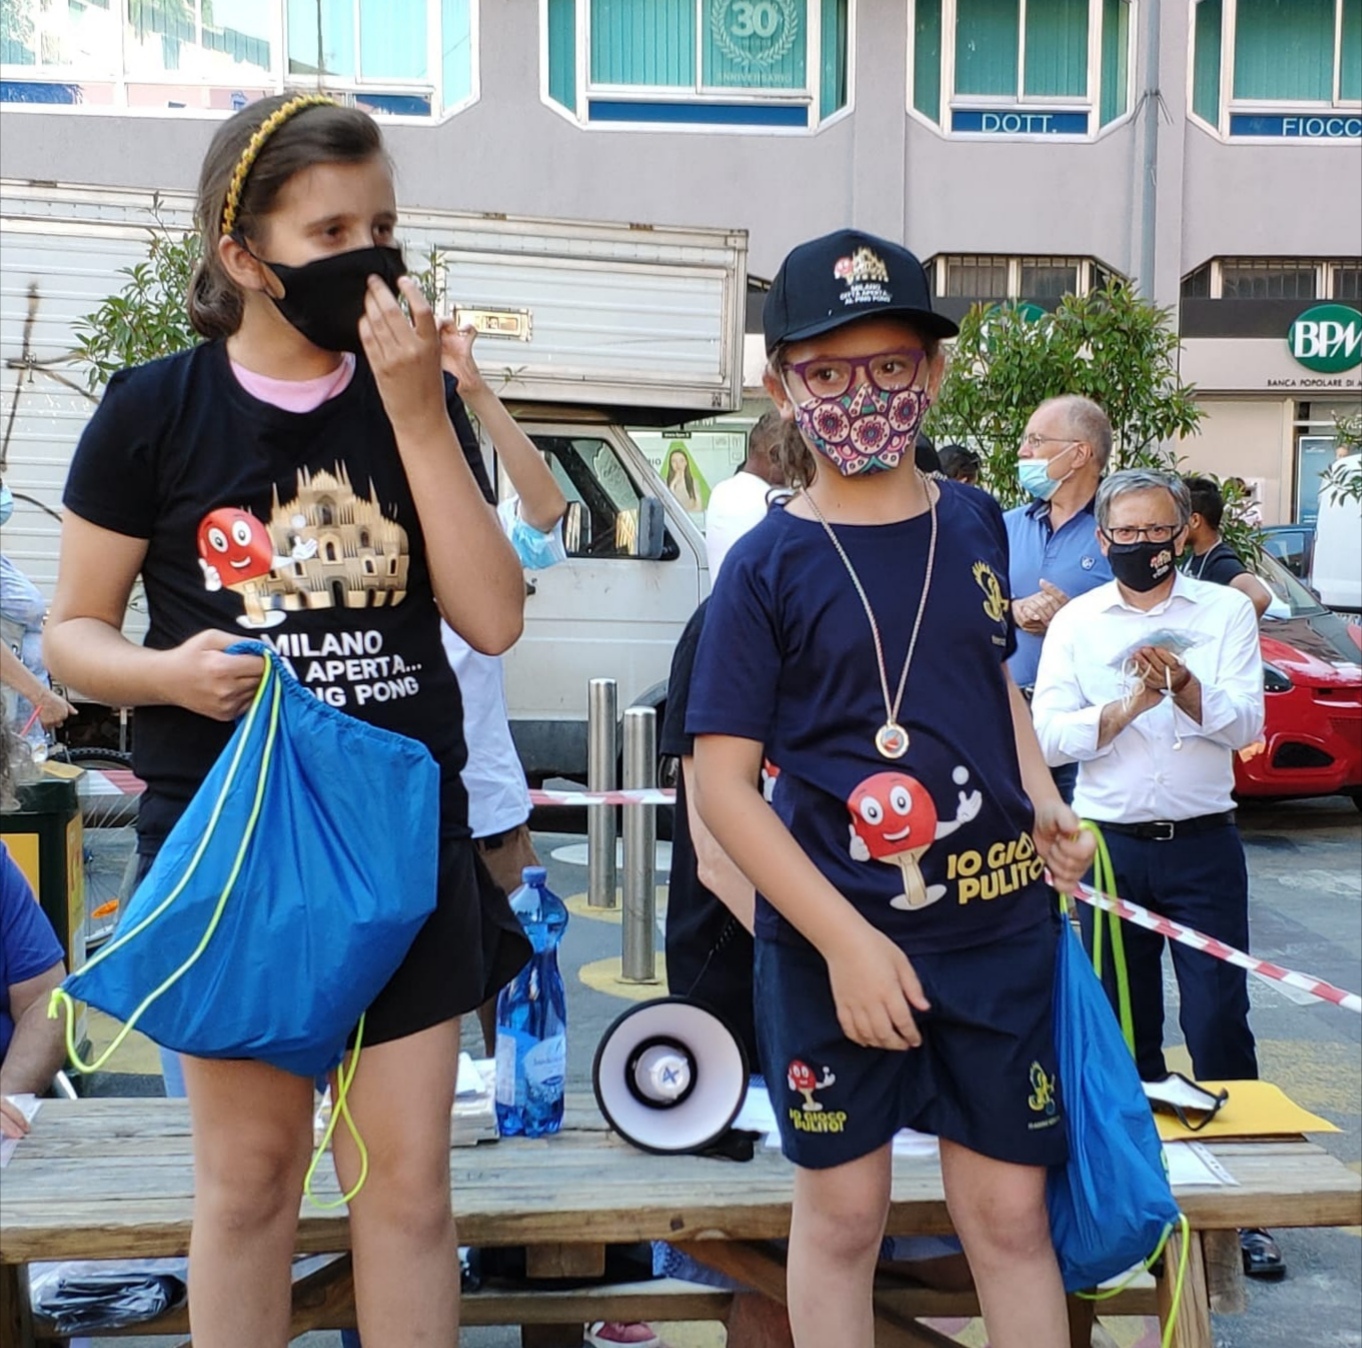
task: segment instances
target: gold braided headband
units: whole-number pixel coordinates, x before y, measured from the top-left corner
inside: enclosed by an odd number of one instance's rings
[[[246,180],[261,150],[269,137],[294,115],[308,107],[322,105],[336,105],[334,99],[324,95],[299,95],[283,104],[259,126],[244,149],[233,174],[224,203],[221,232],[225,236],[230,235],[235,227]]]

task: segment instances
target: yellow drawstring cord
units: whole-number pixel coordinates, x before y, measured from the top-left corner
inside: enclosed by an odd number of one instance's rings
[[[356,1033],[355,1045],[348,1061],[343,1058],[335,1072],[335,1095],[330,1117],[322,1138],[315,1150],[304,1180],[304,1194],[312,1205],[321,1210],[333,1210],[349,1204],[358,1194],[367,1180],[369,1164],[367,1149],[349,1111],[347,1096],[357,1070],[364,1029],[363,1015]],[[357,1149],[360,1160],[360,1173],[353,1188],[335,1200],[319,1201],[312,1192],[312,1185],[316,1170],[322,1157],[331,1144],[337,1121],[342,1115]]]

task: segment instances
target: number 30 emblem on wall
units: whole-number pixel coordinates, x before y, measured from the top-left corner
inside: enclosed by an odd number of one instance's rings
[[[729,60],[741,67],[768,67],[780,61],[787,55],[799,36],[799,12],[795,0],[710,0],[710,28],[715,43]]]

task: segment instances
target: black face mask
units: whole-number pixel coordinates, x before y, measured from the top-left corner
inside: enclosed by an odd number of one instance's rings
[[[1160,543],[1142,541],[1126,544],[1108,542],[1107,559],[1115,579],[1131,590],[1140,593],[1148,592],[1164,581],[1174,569],[1176,557],[1175,541]]]
[[[401,249],[394,247],[372,246],[321,258],[297,267],[259,259],[274,272],[285,289],[283,297],[272,297],[284,318],[316,346],[327,351],[360,353],[362,347],[357,328],[364,311],[369,275],[378,275],[398,295],[397,280],[407,272]]]

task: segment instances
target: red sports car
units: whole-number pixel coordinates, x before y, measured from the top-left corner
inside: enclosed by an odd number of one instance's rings
[[[1346,793],[1362,810],[1362,628],[1324,607],[1297,579],[1271,557],[1262,557],[1254,568],[1273,594],[1275,601],[1259,622],[1266,700],[1265,743],[1240,752],[1235,761],[1236,793],[1246,797],[1297,797]]]

